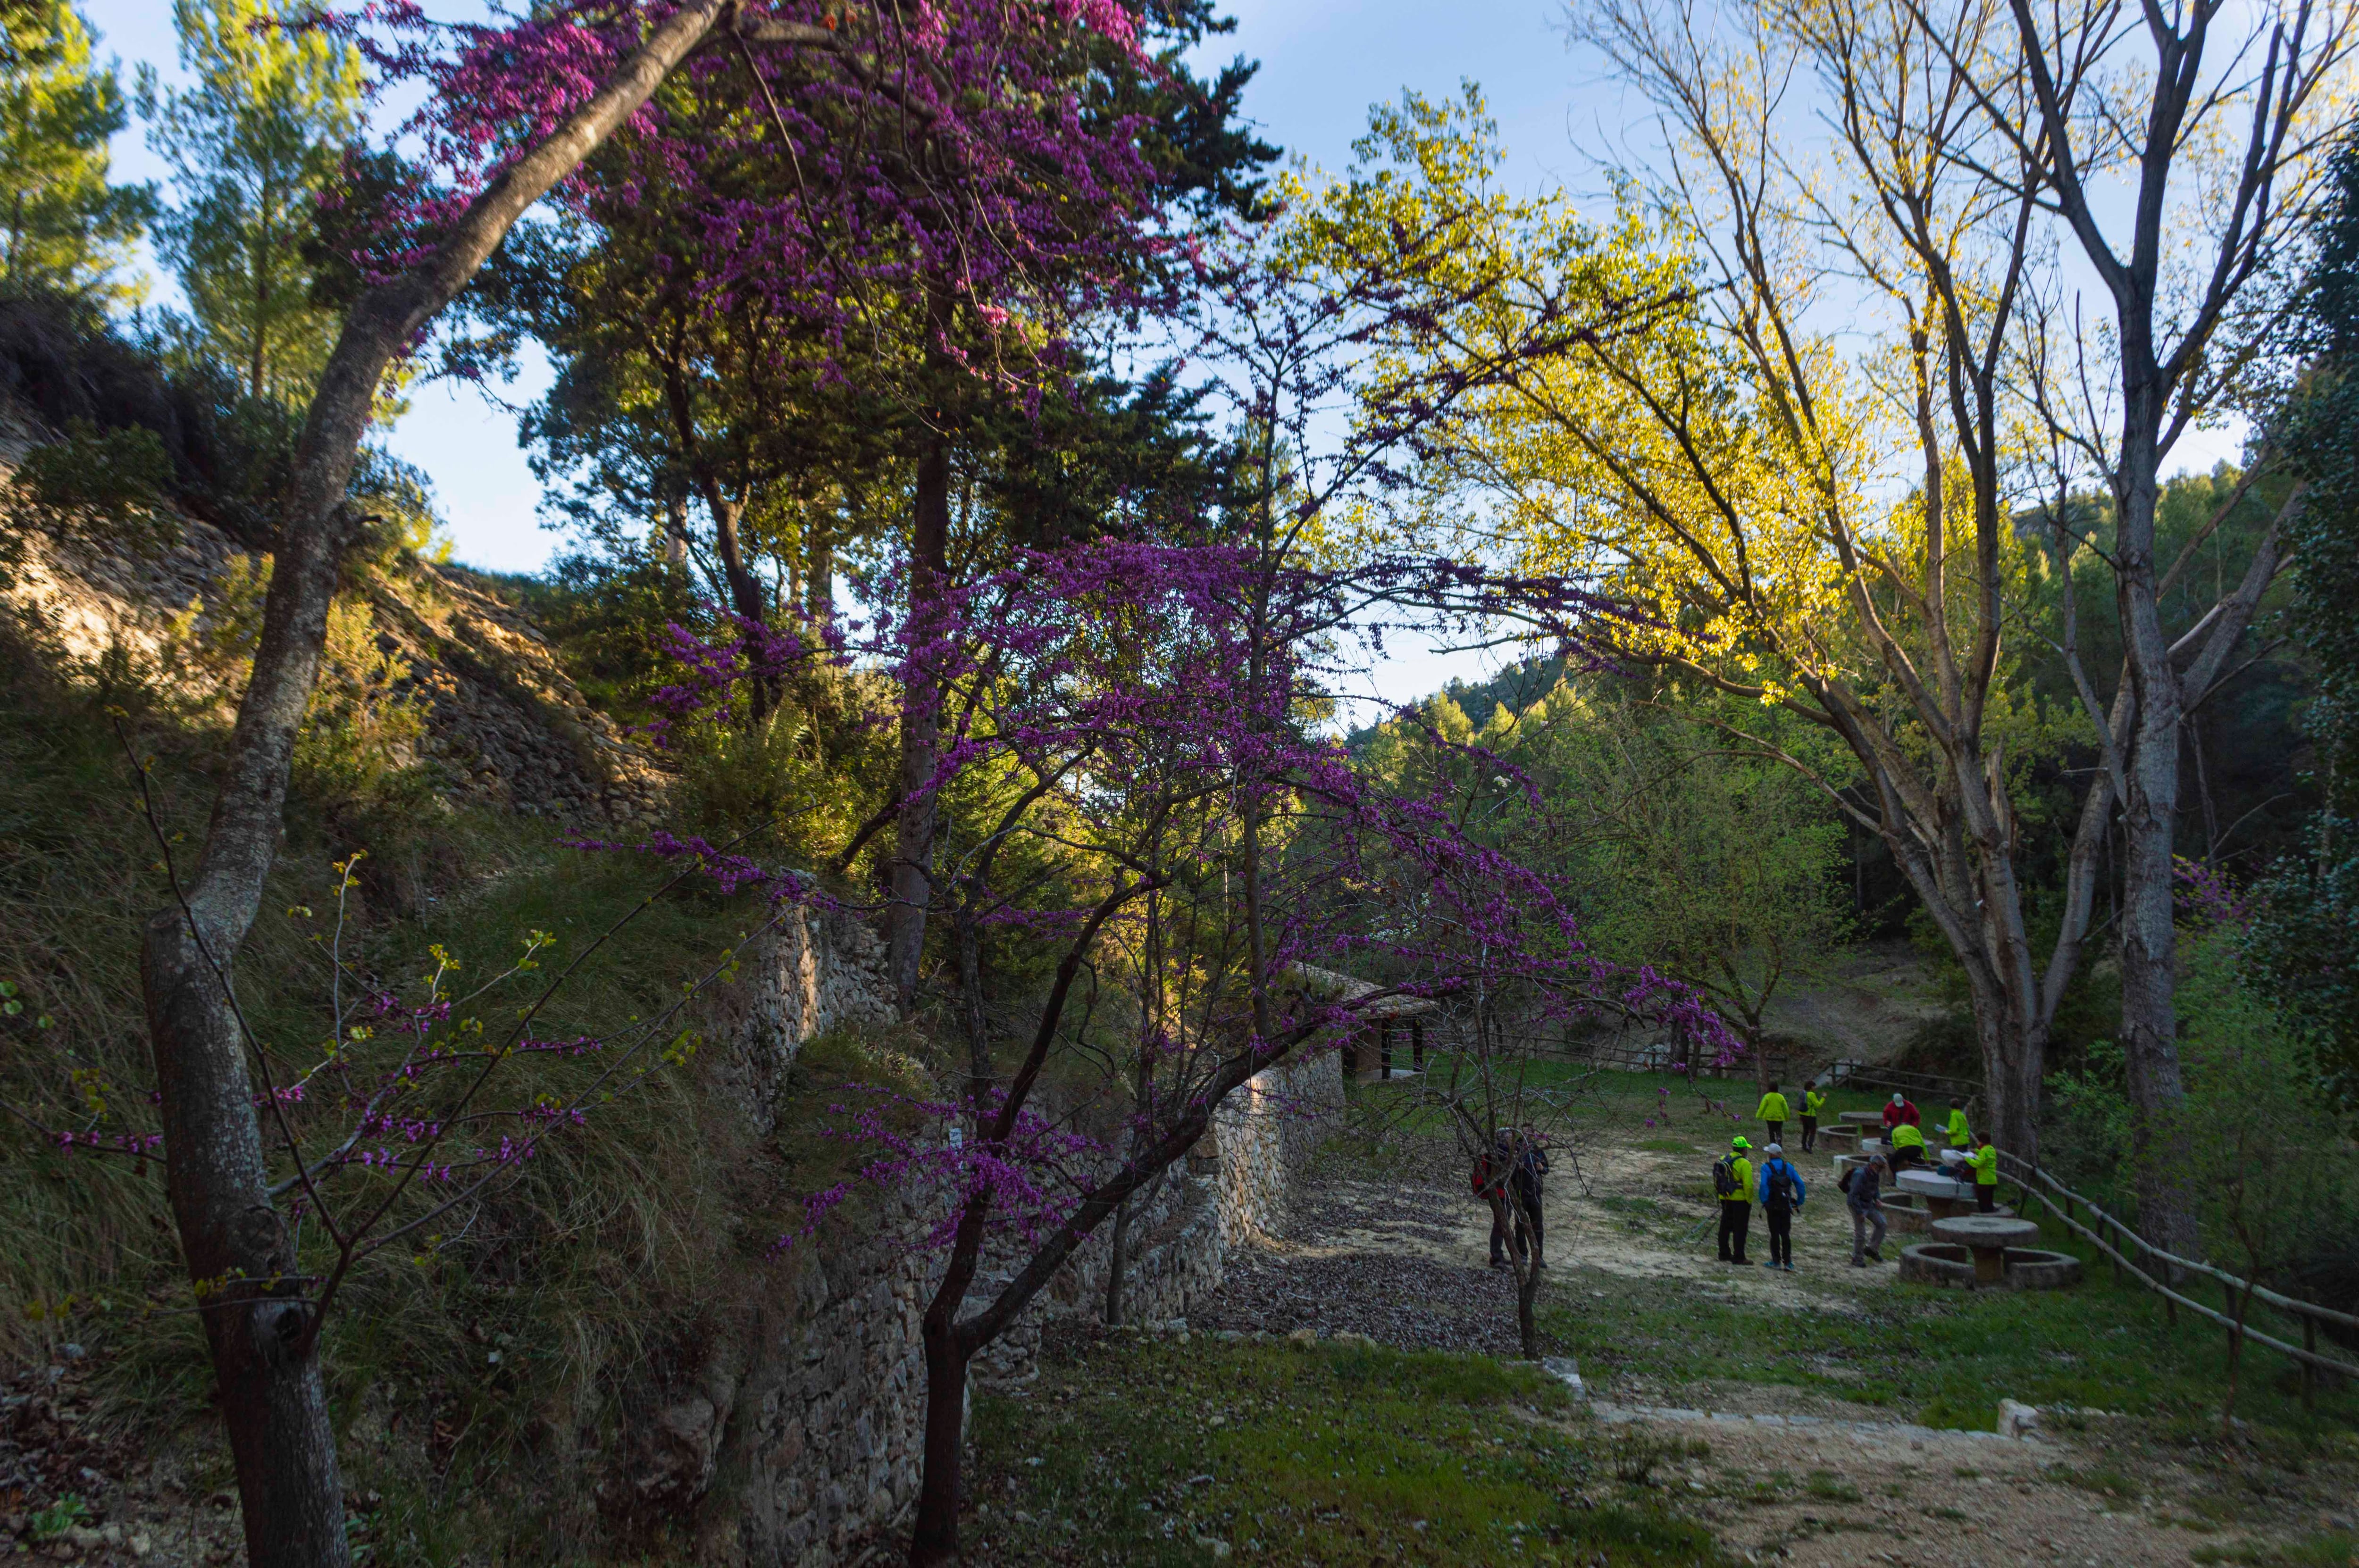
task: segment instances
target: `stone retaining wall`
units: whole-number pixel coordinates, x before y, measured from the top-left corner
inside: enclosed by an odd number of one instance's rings
[[[807,1264],[791,1301],[754,1308],[743,1339],[724,1336],[714,1355],[729,1364],[655,1418],[655,1430],[701,1433],[703,1453],[680,1467],[710,1479],[698,1517],[701,1561],[757,1568],[836,1568],[864,1532],[894,1523],[913,1504],[918,1487],[925,1389],[919,1320],[937,1281],[938,1258],[907,1245],[939,1199],[904,1194],[870,1239],[822,1263]],[[1130,1219],[1125,1320],[1143,1324],[1180,1317],[1219,1283],[1230,1246],[1275,1232],[1282,1219],[1289,1177],[1301,1170],[1343,1096],[1334,1062],[1324,1056],[1262,1074],[1224,1106],[1203,1148],[1169,1175]],[[776,982],[766,967],[737,1050],[740,1095],[783,1068],[805,1037],[861,1004],[854,978],[873,972],[866,932],[806,928],[776,945]],[[1008,1332],[974,1364],[978,1383],[1017,1384],[1036,1377],[1042,1325],[1059,1314],[1101,1317],[1110,1254],[1110,1227],[1102,1226]],[[1007,1278],[987,1271],[973,1292],[978,1303]],[[766,1051],[753,1048],[766,1021],[776,1021]]]

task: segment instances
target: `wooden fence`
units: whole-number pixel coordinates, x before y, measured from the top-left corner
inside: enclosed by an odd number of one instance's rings
[[[2233,1343],[2241,1338],[2288,1356],[2302,1368],[2304,1404],[2311,1402],[2319,1372],[2359,1379],[2359,1364],[2320,1352],[2316,1344],[2321,1324],[2359,1332],[2359,1317],[2255,1285],[2213,1266],[2177,1256],[2149,1243],[2085,1196],[2071,1190],[2035,1165],[2001,1152],[2002,1169],[2022,1187],[2027,1198],[2038,1198],[2057,1220],[2111,1260],[2117,1279],[2131,1279],[2163,1297],[2169,1321],[2175,1324],[2180,1306],[2224,1326]],[[2247,1319],[2254,1302],[2298,1321],[2303,1342],[2299,1346],[2254,1327]],[[2219,1283],[2228,1308],[2224,1313],[2193,1300],[2174,1286],[2191,1283],[2197,1276]],[[2095,1227],[2081,1222],[2082,1209]]]

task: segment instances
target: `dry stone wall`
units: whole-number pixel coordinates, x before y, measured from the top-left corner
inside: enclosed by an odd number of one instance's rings
[[[937,1258],[912,1244],[940,1204],[940,1195],[897,1194],[864,1238],[799,1275],[790,1301],[755,1307],[745,1337],[722,1336],[714,1354],[723,1363],[652,1423],[657,1433],[707,1433],[667,1472],[711,1478],[699,1516],[703,1561],[756,1568],[836,1568],[869,1533],[894,1524],[913,1505],[918,1488],[925,1384],[919,1319],[938,1281]],[[1299,1173],[1343,1099],[1341,1076],[1331,1054],[1268,1070],[1231,1098],[1201,1147],[1140,1205],[1130,1220],[1125,1274],[1125,1320],[1143,1324],[1181,1317],[1219,1284],[1229,1249],[1276,1232],[1283,1217],[1289,1180]],[[802,1042],[838,1020],[879,1017],[885,995],[873,937],[862,926],[818,922],[780,933],[734,1044],[735,1097],[750,1097],[782,1071]],[[1110,1258],[1110,1227],[1102,1227],[973,1370],[978,1384],[1023,1383],[1037,1374],[1042,1325],[1060,1314],[1101,1317]],[[978,1304],[1008,1276],[987,1269],[970,1297]]]
[[[738,982],[720,995],[717,1022],[724,1050],[714,1080],[719,1093],[756,1131],[766,1137],[776,1130],[776,1100],[788,1069],[806,1041],[840,1027],[881,1026],[895,1021],[883,941],[864,923],[842,911],[796,907],[785,909],[772,924],[753,935],[740,959]]]

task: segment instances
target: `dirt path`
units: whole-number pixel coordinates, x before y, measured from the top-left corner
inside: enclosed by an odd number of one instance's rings
[[[1731,1418],[1700,1421],[1651,1417],[1616,1422],[1667,1444],[1699,1439],[1710,1444],[1708,1457],[1680,1462],[1666,1478],[1695,1493],[1696,1511],[1728,1548],[1756,1559],[1821,1568],[1881,1562],[1907,1563],[1913,1568],[2000,1568],[2018,1563],[2082,1565],[2189,1565],[2196,1550],[2226,1543],[2163,1525],[2142,1511],[2056,1479],[2056,1472],[2080,1456],[2061,1444],[1893,1425],[1794,1425]]]

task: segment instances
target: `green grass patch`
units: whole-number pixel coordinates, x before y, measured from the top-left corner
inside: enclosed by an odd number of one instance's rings
[[[1888,1411],[1893,1418],[1953,1429],[1990,1430],[2000,1400],[2125,1412],[2162,1442],[2183,1431],[2188,1447],[2216,1445],[2226,1370],[2223,1336],[2166,1323],[2156,1298],[2096,1269],[2073,1291],[1953,1292],[1920,1286],[1818,1303],[1830,1310],[1771,1312],[1729,1301],[1675,1279],[1640,1279],[1568,1268],[1556,1281],[1563,1292],[1543,1298],[1540,1325],[1603,1387],[1625,1375],[1656,1386],[1770,1384]],[[2302,1409],[2299,1379],[2255,1354],[2237,1404],[2256,1451],[2278,1468],[2359,1458],[2359,1387],[2318,1390],[2314,1411]],[[2053,1229],[2039,1245],[2070,1250],[2069,1241]]]
[[[1657,1494],[1656,1471],[1693,1458],[1703,1445],[1650,1441],[1643,1453],[1616,1438],[1559,1425],[1571,1402],[1561,1386],[1535,1372],[1479,1357],[1371,1348],[1113,1339],[1047,1358],[1040,1379],[1022,1393],[978,1396],[968,1539],[992,1562],[1117,1562],[1138,1568],[1204,1563],[1217,1541],[1239,1562],[1278,1564],[1404,1562],[1450,1568],[1499,1563],[1718,1563],[1709,1531],[1673,1515]]]
[[[1832,1502],[1855,1503],[1862,1500],[1862,1495],[1856,1487],[1829,1470],[1811,1471],[1805,1482],[1805,1490],[1811,1498]]]
[[[2054,1466],[2047,1472],[2050,1478],[2079,1488],[2107,1497],[2134,1501],[2144,1496],[2144,1487],[2135,1479],[2110,1466],[2100,1466],[2078,1469],[2068,1466]]]

